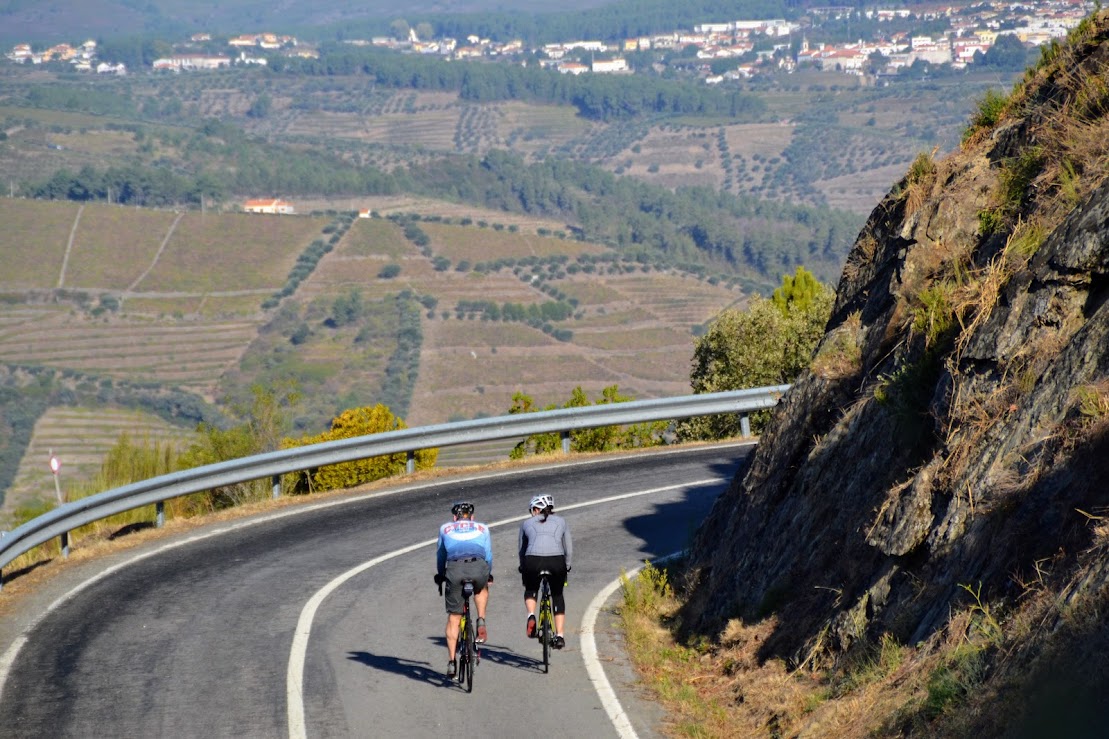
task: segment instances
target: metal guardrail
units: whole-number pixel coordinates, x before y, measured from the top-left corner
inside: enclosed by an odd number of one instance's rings
[[[223,486],[350,461],[405,452],[408,456],[408,471],[412,472],[414,455],[417,450],[546,433],[560,433],[564,452],[569,452],[570,432],[581,429],[728,413],[741,413],[743,434],[748,436],[747,413],[775,406],[790,385],[781,385],[718,393],[663,398],[525,413],[398,430],[320,443],[246,457],[175,472],[109,490],[65,504],[27,522],[0,537],[0,569],[29,550],[56,537],[62,537],[64,553],[68,549],[67,532],[104,518],[155,503],[159,506],[158,525],[162,522],[161,504],[170,499]]]

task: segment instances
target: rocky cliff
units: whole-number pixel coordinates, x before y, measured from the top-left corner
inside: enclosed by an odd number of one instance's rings
[[[936,727],[1001,734],[1026,731],[1047,715],[1073,719],[1079,730],[1109,716],[1107,661],[1096,650],[1106,645],[1109,577],[1109,13],[1099,12],[1072,33],[1067,43],[1045,49],[1041,61],[1010,94],[985,97],[959,151],[941,160],[923,155],[873,212],[847,260],[826,334],[810,371],[784,397],[748,468],[719,501],[691,547],[691,587],[681,620],[689,633],[719,635],[730,621],[771,624],[757,648],[760,660],[781,659],[795,669],[835,669],[857,651],[891,638],[921,659],[962,644],[973,649],[975,674],[965,681],[959,720],[906,704],[884,721],[881,733],[927,733]],[[1015,694],[1049,696],[1040,700],[1012,700]],[[1054,688],[1029,692],[1030,683]]]

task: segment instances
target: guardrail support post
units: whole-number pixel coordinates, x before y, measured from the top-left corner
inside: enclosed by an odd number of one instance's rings
[[[741,416],[741,433],[742,437],[747,437],[751,436],[750,426],[749,419],[748,415],[745,414]]]
[[[415,450],[408,450],[406,454],[406,474],[413,474],[415,470]]]
[[[560,432],[562,451],[563,454],[569,454],[571,450],[571,438],[570,431],[564,430]]]
[[[62,551],[63,558],[68,558],[69,554],[69,539],[68,532],[63,532],[60,536]]]
[[[165,510],[164,501],[160,501],[156,503],[156,520],[155,522],[156,528],[160,528],[164,527],[165,521]]]
[[[272,495],[273,499],[278,499],[281,495],[281,476],[276,474],[271,477],[272,489]]]

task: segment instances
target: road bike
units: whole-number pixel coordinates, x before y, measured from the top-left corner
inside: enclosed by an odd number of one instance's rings
[[[554,618],[549,581],[550,571],[545,569],[540,571],[539,598],[537,613],[537,628],[536,635],[542,645],[543,663],[544,674],[549,672],[549,656],[552,649],[552,644],[555,633],[554,626]]]
[[[472,692],[474,671],[480,660],[480,652],[476,640],[476,619],[470,618],[470,600],[474,593],[474,580],[465,578],[462,583],[463,608],[456,648],[456,658],[458,662],[457,675],[458,682],[465,685],[467,692]]]

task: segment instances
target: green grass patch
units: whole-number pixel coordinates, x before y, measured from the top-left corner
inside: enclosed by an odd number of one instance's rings
[[[77,203],[61,203],[31,200],[0,198],[0,221],[3,225],[3,236],[0,248],[3,264],[0,274],[0,287],[7,289],[53,288],[57,286],[70,234],[79,210]]]
[[[142,291],[173,291],[202,292],[268,288],[275,289],[283,284],[297,257],[331,220],[325,217],[281,216],[245,214],[205,214],[189,212],[179,222],[169,243],[151,272],[135,289]]]
[[[377,256],[399,259],[414,252],[403,234],[402,229],[392,222],[384,219],[357,218],[352,224],[350,229],[335,251],[337,256],[356,256],[360,257]]]
[[[169,233],[177,214],[172,212],[129,208],[98,203],[85,205],[80,219],[67,265],[66,286],[118,290],[125,290],[152,264],[162,241]]]

